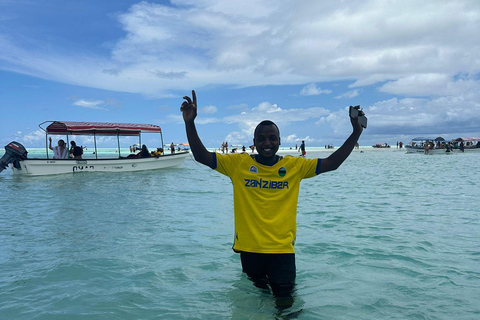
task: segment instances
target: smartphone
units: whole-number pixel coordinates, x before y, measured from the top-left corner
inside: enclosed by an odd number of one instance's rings
[[[363,128],[367,128],[367,119],[365,115],[358,116],[359,114],[359,110],[360,106],[355,106],[357,107],[350,106],[350,111],[349,109],[350,117],[354,118],[357,117],[360,124]]]

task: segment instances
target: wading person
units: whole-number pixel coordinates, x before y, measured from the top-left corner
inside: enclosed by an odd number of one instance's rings
[[[262,288],[270,287],[279,308],[290,307],[293,303],[293,293],[296,275],[294,247],[296,235],[296,213],[300,183],[302,179],[314,177],[319,174],[337,169],[351,153],[361,134],[363,129],[358,122],[358,117],[350,119],[354,131],[338,150],[325,159],[311,159],[289,156],[281,157],[276,154],[280,145],[280,135],[278,127],[271,120],[262,121],[255,129],[253,142],[258,154],[252,155],[245,153],[224,155],[207,151],[198,135],[194,121],[197,115],[197,103],[195,91],[192,91],[192,98],[186,96],[181,106],[188,140],[193,154],[197,161],[229,177],[233,184],[235,227],[233,250],[239,253],[243,271],[256,286]]]
[[[304,156],[306,155],[305,144],[305,143],[302,139],[302,142],[300,146],[301,155]]]

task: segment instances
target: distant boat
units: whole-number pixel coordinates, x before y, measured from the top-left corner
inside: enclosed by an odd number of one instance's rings
[[[480,152],[480,137],[462,137],[455,139],[452,141],[454,146],[455,151],[460,152]]]
[[[371,147],[376,148],[391,148],[389,147],[391,146],[386,143],[377,143]]]
[[[412,153],[429,154],[431,155],[436,154],[446,154],[446,155],[454,153],[451,146],[446,141],[443,137],[432,138],[420,137],[413,138],[408,144],[404,145],[408,153]]]
[[[177,151],[186,151],[190,150],[190,147],[189,143],[181,143],[177,144],[174,144],[174,149]],[[164,148],[168,150],[172,149],[171,148],[171,144],[167,144],[169,145],[164,145]]]
[[[95,147],[95,159],[50,159],[48,147],[46,145],[47,159],[33,158],[28,158],[26,149],[19,143],[13,141],[5,147],[6,153],[0,160],[0,173],[10,164],[14,174],[30,176],[61,174],[77,172],[122,172],[151,170],[181,166],[188,155],[188,151],[165,155],[159,147],[154,157],[150,154],[142,156],[132,154],[127,157],[120,156],[119,136],[137,136],[140,140],[141,133],[160,133],[161,146],[163,143],[162,132],[159,126],[147,124],[115,123],[87,122],[55,121],[45,121],[38,126],[46,133],[46,142],[49,134],[62,135],[67,135],[67,146],[69,135],[89,135],[94,137]],[[116,136],[118,144],[118,158],[98,159],[96,136]],[[51,123],[45,128],[41,127],[46,123]]]

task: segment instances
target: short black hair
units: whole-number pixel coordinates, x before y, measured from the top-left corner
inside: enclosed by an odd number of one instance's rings
[[[263,126],[267,126],[272,125],[276,127],[278,132],[279,138],[280,136],[280,134],[278,126],[272,121],[270,120],[263,120],[257,125],[254,131],[254,138],[256,135],[257,131],[259,127]]]

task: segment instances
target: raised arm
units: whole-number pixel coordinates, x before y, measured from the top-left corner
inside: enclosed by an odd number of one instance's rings
[[[194,121],[197,115],[197,104],[196,95],[194,90],[192,90],[192,99],[187,96],[183,97],[186,101],[183,102],[180,109],[182,111],[186,129],[187,137],[192,152],[194,156],[195,160],[209,167],[213,168],[213,157],[212,153],[207,150],[204,146],[198,135]]]
[[[49,137],[49,149],[52,150],[53,150],[52,145],[52,139],[53,138]]]
[[[355,146],[359,138],[363,131],[363,127],[359,124],[358,116],[354,118],[350,118],[353,129],[353,132],[338,150],[333,153],[327,158],[321,160],[320,173],[331,171],[335,170],[346,160]],[[359,115],[364,115],[363,111],[360,111]]]

